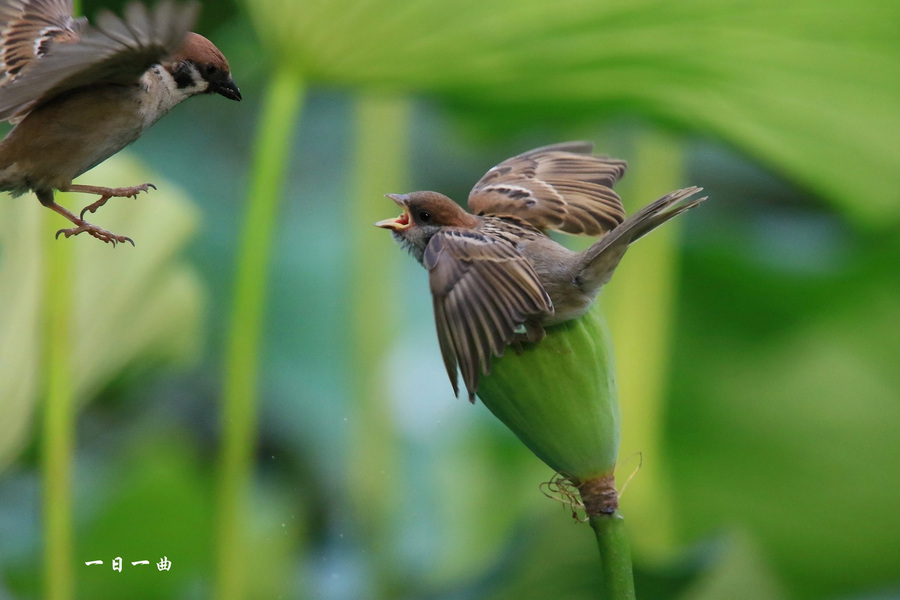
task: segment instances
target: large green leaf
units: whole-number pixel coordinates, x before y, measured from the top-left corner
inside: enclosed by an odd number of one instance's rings
[[[194,271],[176,257],[197,226],[191,206],[175,186],[147,173],[137,162],[123,155],[109,160],[85,176],[82,181],[110,185],[129,185],[154,180],[160,190],[141,195],[136,199],[114,199],[92,216],[95,223],[135,239],[138,249],[126,244],[115,248],[83,234],[71,239],[60,238],[56,243],[72,245],[72,370],[75,397],[84,402],[125,367],[142,362],[156,364],[195,356],[198,349],[203,301],[202,287]],[[41,389],[42,295],[45,289],[53,291],[53,282],[44,283],[43,249],[52,230],[42,226],[45,219],[54,219],[54,226],[67,227],[67,222],[44,208],[31,196],[0,199],[0,300],[0,470],[14,458],[28,437]],[[91,196],[72,196],[76,201],[91,202]]]
[[[619,110],[723,139],[830,200],[860,223],[877,225],[900,217],[900,145],[894,143],[900,124],[900,38],[894,29],[900,20],[900,5],[892,0],[812,2],[696,0],[689,2],[614,0],[525,0],[512,4],[499,0],[413,1],[400,4],[386,1],[340,0],[255,0],[245,3],[261,34],[277,55],[294,66],[307,80],[436,94],[481,114],[488,113],[524,124],[536,118],[564,119],[568,116],[607,116]]]

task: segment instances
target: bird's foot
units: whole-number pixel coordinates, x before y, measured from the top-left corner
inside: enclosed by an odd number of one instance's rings
[[[90,235],[107,243],[112,243],[113,247],[118,243],[122,243],[126,242],[130,243],[134,246],[133,240],[125,236],[121,236],[82,220],[81,224],[75,227],[66,229],[61,229],[57,232],[55,237],[58,238],[61,233],[67,238],[86,232]]]
[[[510,343],[517,355],[521,355],[524,351],[526,347],[541,341],[546,335],[544,328],[539,324],[531,322],[527,322],[523,324],[524,330],[515,332]]]
[[[151,188],[155,190],[157,189],[155,185],[151,183],[145,183],[136,186],[113,188],[75,184],[69,186],[64,191],[97,194],[101,196],[98,200],[82,209],[80,216],[82,220],[86,212],[94,213],[98,209],[104,205],[111,197],[129,197],[136,198],[140,192],[147,192]]]

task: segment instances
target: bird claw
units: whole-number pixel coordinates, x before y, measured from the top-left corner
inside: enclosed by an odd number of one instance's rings
[[[101,206],[110,198],[107,196],[101,197],[102,202],[98,201],[87,206],[83,208],[79,214],[79,218],[83,220],[86,212],[94,213]],[[58,236],[59,231],[56,235]]]
[[[79,217],[83,219],[86,212],[94,213],[107,202],[110,198],[115,197],[136,198],[140,192],[148,192],[150,188],[157,191],[157,187],[151,183],[146,183],[135,186],[116,188],[106,188],[90,186],[70,186],[70,190],[85,193],[98,193],[101,197],[96,201],[88,205],[81,210]]]
[[[535,323],[526,322],[522,325],[524,330],[515,332],[509,344],[514,350],[517,355],[521,355],[527,348],[541,341],[545,337],[546,333],[543,327]]]
[[[151,183],[146,183],[125,188],[112,188],[110,196],[113,197],[128,197],[136,199],[138,194],[141,192],[148,192],[150,188],[157,191],[157,187]]]
[[[58,230],[55,235],[56,240],[61,233],[67,238],[86,232],[90,235],[107,243],[111,243],[114,247],[119,243],[129,242],[133,246],[135,245],[132,239],[128,237],[118,235],[89,223],[85,222],[80,225],[72,228]]]

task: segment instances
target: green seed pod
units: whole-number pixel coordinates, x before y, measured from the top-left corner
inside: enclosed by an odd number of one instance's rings
[[[487,408],[518,436],[521,441],[551,468],[565,475],[576,485],[612,474],[616,463],[620,434],[620,419],[610,338],[599,304],[595,303],[583,317],[548,329],[546,337],[539,343],[528,346],[518,353],[510,347],[504,356],[494,361],[491,373],[480,380],[478,395]]]

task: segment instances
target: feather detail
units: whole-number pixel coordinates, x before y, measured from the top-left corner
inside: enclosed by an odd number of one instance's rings
[[[196,17],[198,4],[179,5],[165,0],[149,11],[142,3],[133,2],[126,7],[124,19],[107,12],[97,18],[97,26],[78,26],[69,13],[68,20],[76,25],[53,38],[53,43],[46,44],[45,51],[24,64],[13,78],[0,79],[0,120],[21,119],[36,106],[44,103],[63,93],[83,86],[107,83],[136,84],[149,68],[175,53],[181,46]],[[71,11],[71,4],[65,0],[25,0],[15,4],[22,7],[20,21],[49,20],[38,9],[52,7],[60,11],[64,5]],[[52,18],[63,19],[58,12],[52,14]],[[33,45],[38,41],[36,37],[29,42]],[[2,41],[9,41],[8,35]]]
[[[648,205],[627,219],[612,231],[596,242],[582,254],[576,269],[579,274],[578,279],[584,287],[594,288],[586,291],[592,293],[610,280],[614,271],[631,243],[667,221],[705,201],[707,197],[691,198],[703,189],[693,186],[672,192]]]
[[[423,264],[428,271],[438,337],[444,364],[454,390],[458,395],[457,365],[472,401],[477,390],[480,373],[490,373],[491,357],[502,355],[507,345],[515,339],[517,331],[528,319],[537,319],[553,312],[552,303],[533,268],[515,246],[500,238],[481,230],[447,227],[433,236],[425,249]]]
[[[83,20],[76,21],[73,17],[73,9],[71,0],[11,0],[0,5],[0,87],[11,83],[36,60],[46,55],[54,45],[76,42],[80,39],[79,31],[84,24]]]
[[[475,185],[469,195],[469,209],[475,214],[487,216],[515,216],[542,230],[556,230],[570,233],[598,236],[612,229],[624,220],[625,214],[620,198],[611,187],[624,175],[626,163],[620,160],[591,155],[592,144],[585,142],[570,142],[538,148],[506,160],[488,171]]]

